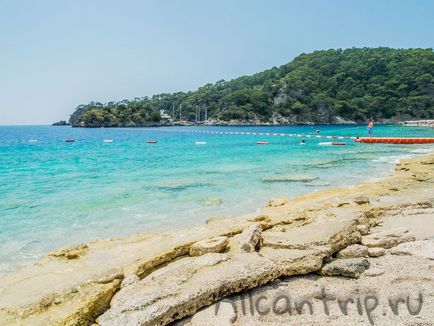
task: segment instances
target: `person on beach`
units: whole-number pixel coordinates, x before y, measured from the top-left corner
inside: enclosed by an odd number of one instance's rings
[[[370,120],[367,127],[368,131],[370,137],[373,137],[373,132],[374,124],[373,120]]]

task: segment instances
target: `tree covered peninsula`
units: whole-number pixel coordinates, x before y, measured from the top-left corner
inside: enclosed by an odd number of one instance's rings
[[[432,49],[352,48],[344,50],[323,50],[300,55],[287,64],[248,76],[244,76],[228,81],[220,80],[213,84],[206,84],[195,91],[164,94],[106,103],[93,102],[78,106],[68,122],[73,126],[104,127],[147,126],[153,124],[169,124],[181,121],[200,122],[206,121],[210,124],[277,124],[363,122],[370,118],[380,121],[396,121],[414,119],[434,119],[434,53]]]

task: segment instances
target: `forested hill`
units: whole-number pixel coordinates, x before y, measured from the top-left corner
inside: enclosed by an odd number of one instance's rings
[[[71,125],[91,127],[112,126],[144,126],[154,123],[170,123],[172,117],[177,121],[202,121],[206,118],[210,124],[218,124],[229,121],[234,124],[249,124],[272,123],[278,124],[299,123],[336,123],[348,121],[363,122],[370,118],[380,121],[419,119],[434,119],[434,49],[352,48],[344,50],[324,50],[300,55],[287,64],[248,76],[239,77],[230,81],[219,80],[214,84],[208,84],[192,92],[181,92],[170,94],[162,94],[103,104],[96,102],[78,106],[70,119]],[[160,110],[164,110],[164,114],[160,115]]]

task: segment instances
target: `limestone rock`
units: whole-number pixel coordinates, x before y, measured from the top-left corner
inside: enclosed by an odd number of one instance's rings
[[[232,252],[254,252],[260,240],[262,231],[262,226],[259,224],[253,224],[245,229],[241,234],[236,235],[231,239],[230,243],[230,247]]]
[[[219,206],[223,203],[222,199],[213,197],[209,197],[204,200],[205,205],[208,206]]]
[[[353,278],[359,278],[362,273],[370,267],[369,261],[365,258],[349,258],[345,259],[337,259],[331,262],[324,265],[320,271],[319,274],[323,276],[341,276]]]
[[[280,197],[282,198],[276,198],[269,200],[268,204],[267,202],[267,207],[277,207],[285,205],[290,202],[289,201],[288,198],[284,197]]]
[[[369,232],[369,226],[364,224],[359,224],[361,225],[357,225],[357,229],[360,233],[363,237],[363,235],[367,235]]]
[[[362,244],[371,247],[381,247],[387,249],[391,248],[401,243],[407,242],[415,240],[415,236],[409,233],[408,229],[404,228],[398,228],[375,233],[366,236],[362,238]]]
[[[223,251],[226,247],[228,243],[228,237],[224,236],[219,236],[221,237],[217,237],[200,241],[197,242],[193,244],[190,248],[190,255],[193,256],[198,256],[203,255],[207,253],[218,253]]]
[[[367,257],[368,255],[368,247],[362,245],[356,244],[354,244],[338,252],[337,257],[338,258],[350,258]]]
[[[285,232],[278,232],[269,230],[262,232],[262,246],[276,248],[301,249],[307,249],[317,247],[321,247],[330,254],[331,254],[352,244],[359,242],[361,237],[356,228],[356,220],[346,217],[339,218],[320,218],[308,224],[299,227],[287,229]]]
[[[419,240],[421,241],[409,242],[400,244],[390,250],[390,254],[395,255],[410,255],[419,257],[427,259],[434,260],[434,240]]]
[[[386,252],[387,251],[383,248],[379,247],[375,247],[369,248],[368,246],[368,253],[369,257],[377,257],[384,256]]]
[[[123,288],[132,284],[136,283],[140,281],[140,279],[137,275],[133,274],[131,274],[123,279],[121,284],[121,288]]]
[[[165,325],[175,320],[193,314],[201,308],[210,304],[229,294],[252,288],[266,283],[279,277],[308,273],[318,270],[322,263],[322,254],[314,250],[294,250],[284,249],[278,250],[267,248],[259,253],[222,254],[212,253],[197,257],[185,257],[155,271],[136,284],[124,288],[115,294],[111,302],[111,308],[98,318],[98,325]]]
[[[58,258],[71,259],[76,259],[84,255],[88,252],[88,245],[84,244],[79,244],[71,246],[65,247],[50,253],[47,255]]]

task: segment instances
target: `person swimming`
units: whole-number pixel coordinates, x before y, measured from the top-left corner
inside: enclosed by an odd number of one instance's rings
[[[300,145],[305,145],[306,143],[304,139],[302,141],[301,139]]]
[[[373,137],[373,135],[374,121],[372,120],[370,120],[367,127],[368,131],[370,137]]]

